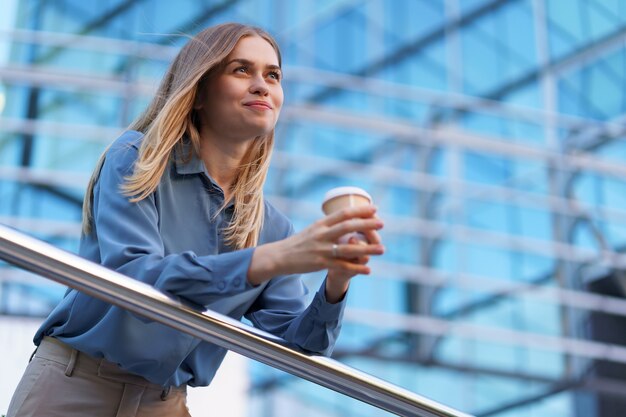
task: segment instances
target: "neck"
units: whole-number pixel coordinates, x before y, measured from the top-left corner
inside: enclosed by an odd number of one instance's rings
[[[200,156],[204,163],[208,173],[224,192],[226,201],[232,196],[231,188],[236,177],[237,173],[250,144],[250,141],[233,141],[220,139],[216,139],[210,135],[201,134]]]

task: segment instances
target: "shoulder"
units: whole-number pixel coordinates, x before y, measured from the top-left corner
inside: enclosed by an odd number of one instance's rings
[[[143,138],[143,133],[137,131],[129,130],[122,133],[109,147],[106,151],[104,166],[104,169],[112,169],[115,171],[120,171],[127,174],[131,171],[138,156],[138,151]]]
[[[144,136],[142,132],[131,130],[127,130],[122,133],[110,146],[107,152],[107,156],[108,155],[114,152],[126,151],[131,150],[137,152],[140,146]]]
[[[294,233],[293,225],[290,219],[283,213],[268,201],[264,199],[264,204],[265,214],[263,232],[266,241],[274,241],[283,239]]]

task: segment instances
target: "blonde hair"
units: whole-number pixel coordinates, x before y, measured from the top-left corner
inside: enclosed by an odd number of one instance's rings
[[[122,191],[134,202],[144,199],[155,191],[171,159],[174,148],[187,138],[191,141],[194,152],[198,153],[200,148],[200,136],[194,108],[197,93],[202,81],[211,76],[220,66],[242,37],[259,36],[269,42],[277,53],[279,66],[282,60],[278,46],[272,37],[260,28],[234,23],[228,23],[208,28],[193,37],[180,51],[170,66],[151,102],[141,116],[130,125],[129,129],[143,132],[144,136],[132,174],[122,186]],[[232,219],[224,234],[226,243],[237,250],[257,245],[264,218],[263,186],[267,175],[274,139],[274,129],[268,135],[258,137],[253,141],[242,161],[232,187],[234,210]],[[88,184],[83,204],[83,233],[90,234],[93,221],[92,206],[93,190],[106,156],[105,149]],[[223,210],[230,201],[225,201],[222,207]]]

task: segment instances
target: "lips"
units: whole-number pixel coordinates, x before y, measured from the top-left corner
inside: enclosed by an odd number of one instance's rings
[[[245,106],[257,108],[261,108],[271,110],[272,106],[267,102],[259,100],[255,101],[252,101],[244,103]]]

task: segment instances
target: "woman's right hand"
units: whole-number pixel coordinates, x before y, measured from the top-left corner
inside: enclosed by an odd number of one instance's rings
[[[385,250],[377,231],[383,227],[383,223],[376,215],[376,208],[371,205],[347,208],[333,213],[317,221],[299,233],[282,240],[258,246],[254,252],[248,273],[248,281],[253,285],[258,285],[276,276],[311,272],[327,269],[331,269],[336,272],[342,272],[347,276],[353,276],[359,274],[369,274],[369,267],[361,260],[366,259],[371,255],[381,255]],[[366,236],[368,244],[354,243],[336,244],[340,237],[350,232],[361,232]]]

